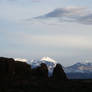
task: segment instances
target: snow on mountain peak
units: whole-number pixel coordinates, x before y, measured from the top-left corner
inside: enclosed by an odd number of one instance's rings
[[[15,58],[14,60],[16,61],[27,62],[27,59],[21,58]]]
[[[49,57],[44,57],[39,60],[33,60],[26,62],[31,65],[32,68],[36,68],[36,67],[40,66],[41,63],[45,63],[47,66],[49,71],[48,72],[49,75],[52,75],[53,70],[56,65],[56,61],[52,59]]]
[[[88,60],[86,60],[85,63],[92,63],[92,61]]]
[[[40,66],[41,63],[45,63],[47,66],[47,67],[51,68],[56,66],[56,61],[52,59],[49,57],[44,57],[39,60],[32,60],[28,62],[28,63],[32,65],[32,67],[35,67]]]
[[[80,62],[80,64],[85,64],[83,65],[92,64],[92,61],[88,60],[83,61],[85,62]]]
[[[49,57],[44,57],[39,61],[46,61],[55,63],[57,62]]]

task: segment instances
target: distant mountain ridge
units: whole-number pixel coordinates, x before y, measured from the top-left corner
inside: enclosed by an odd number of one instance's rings
[[[83,79],[87,79],[92,78],[92,62],[85,61],[87,62],[78,62],[70,66],[66,67],[63,66],[64,71],[67,75],[69,79],[70,78],[71,80],[71,78],[76,79],[81,79],[79,78]],[[25,62],[30,65],[31,65],[31,68],[35,68],[39,66],[40,66],[41,63],[45,63],[47,65],[48,69],[48,75],[51,76],[53,72],[53,70],[55,67],[57,63],[58,62],[49,57],[44,57],[38,60],[30,60],[18,58],[14,60]]]
[[[58,62],[49,57],[42,57],[41,59],[37,60],[28,60],[24,58],[16,58],[15,61],[20,61],[25,62],[30,65],[31,65],[32,68],[36,68],[36,67],[40,66],[41,63],[45,63],[47,66],[50,74],[52,72],[54,67],[55,67],[57,63]],[[92,72],[92,62],[91,62],[85,61],[87,62],[79,62],[67,67],[63,67],[64,71],[67,73],[88,73]]]
[[[80,72],[78,73],[88,73],[92,72],[92,62],[85,62],[81,63],[83,62],[79,62],[71,66],[67,67],[64,68],[65,72],[68,73],[70,72],[71,73],[75,72],[74,73]]]
[[[65,72],[66,73],[68,78],[71,79],[92,79],[92,62],[81,62],[77,63],[71,66],[67,67],[65,67],[63,68]]]

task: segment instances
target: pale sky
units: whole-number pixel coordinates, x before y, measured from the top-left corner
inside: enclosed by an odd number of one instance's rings
[[[92,61],[92,12],[92,0],[0,0],[0,56],[18,58],[36,59],[38,59],[44,56],[48,56],[54,59],[59,62],[63,65],[67,66],[73,64],[77,62],[85,62],[86,60],[91,61]]]

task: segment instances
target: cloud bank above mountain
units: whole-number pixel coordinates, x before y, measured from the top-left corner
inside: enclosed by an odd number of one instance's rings
[[[35,17],[32,19],[39,20],[37,19],[44,20],[45,22],[46,19],[51,20],[49,19],[53,20],[51,19],[58,20],[60,22],[77,22],[78,23],[91,25],[92,23],[92,10],[91,12],[88,8],[84,7],[68,7],[64,8],[59,8],[55,9],[52,11],[43,15]]]

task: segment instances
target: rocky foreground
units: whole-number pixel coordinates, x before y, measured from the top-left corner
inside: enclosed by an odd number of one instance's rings
[[[87,92],[92,91],[92,81],[91,79],[85,80],[69,80],[63,70],[61,65],[59,64],[57,64],[53,71],[53,73],[51,77],[48,77],[48,69],[46,65],[47,64],[42,63],[39,67],[32,69],[31,66],[24,62],[17,61],[13,60],[15,59],[9,58],[0,57],[0,92],[69,92],[67,91],[74,92]]]

